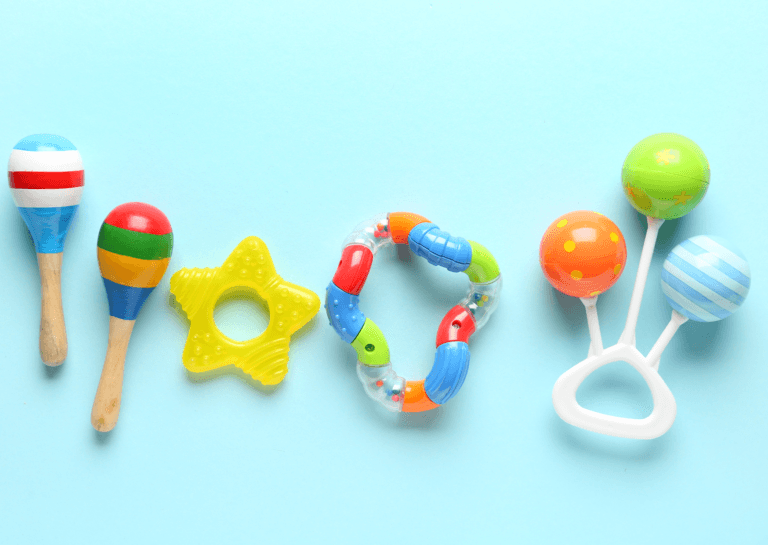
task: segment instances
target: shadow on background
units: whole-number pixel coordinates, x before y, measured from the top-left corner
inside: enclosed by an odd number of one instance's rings
[[[728,345],[727,340],[736,327],[726,319],[722,321],[701,323],[690,320],[681,326],[676,335],[684,353],[685,358],[676,358],[677,362],[686,366],[699,368],[703,365],[715,365],[728,358]],[[664,359],[662,355],[662,365]]]
[[[553,433],[565,450],[585,454],[592,458],[597,458],[609,460],[623,460],[628,462],[655,463],[663,459],[669,450],[672,442],[673,430],[658,438],[651,440],[640,440],[615,437],[595,433],[572,426],[559,418],[557,414],[553,413],[550,422]]]
[[[66,358],[64,362],[56,366],[51,366],[45,365],[41,360],[40,364],[44,368],[43,371],[46,378],[47,379],[51,380],[55,379],[63,374],[63,369],[67,364]]]
[[[113,434],[115,434],[115,429],[108,432],[101,432],[94,429],[92,431],[94,435],[94,442],[99,446],[105,446],[109,444],[112,440]]]

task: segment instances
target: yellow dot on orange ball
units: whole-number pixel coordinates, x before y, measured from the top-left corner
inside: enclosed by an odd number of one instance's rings
[[[611,232],[610,234],[610,238],[614,243],[618,242],[619,238],[617,234],[615,232]]]
[[[621,264],[616,264],[614,268],[613,269],[614,274],[618,275],[621,270],[622,266]]]
[[[571,277],[576,280],[579,280],[583,278],[583,274],[581,271],[577,270],[573,270],[571,273]]]
[[[565,251],[570,253],[571,252],[575,249],[576,245],[574,241],[570,240],[569,240],[564,243],[564,247]]]
[[[594,291],[590,293],[590,296],[596,296],[600,294],[602,292],[600,291]]]
[[[568,220],[564,219],[563,219],[556,224],[558,228],[561,228],[568,224]]]

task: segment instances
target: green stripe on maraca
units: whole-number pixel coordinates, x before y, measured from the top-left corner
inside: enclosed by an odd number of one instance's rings
[[[113,226],[107,223],[103,223],[99,234],[97,246],[110,252],[140,259],[151,260],[163,259],[171,256],[173,241],[173,234],[157,235],[128,230]]]

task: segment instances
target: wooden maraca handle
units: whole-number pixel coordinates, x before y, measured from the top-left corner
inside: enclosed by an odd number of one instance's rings
[[[125,357],[135,320],[125,320],[110,316],[108,347],[104,365],[94,402],[91,418],[91,422],[96,431],[107,432],[113,429],[117,422],[120,408],[123,380]]]
[[[41,284],[41,316],[39,346],[42,360],[46,365],[53,366],[61,365],[67,355],[68,347],[61,295],[61,273],[63,253],[37,253]]]

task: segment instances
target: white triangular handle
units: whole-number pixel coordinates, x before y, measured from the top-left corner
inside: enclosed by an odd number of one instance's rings
[[[591,431],[607,435],[638,439],[653,439],[662,435],[672,426],[676,415],[676,403],[672,393],[657,371],[648,365],[645,359],[633,345],[617,345],[606,350],[598,356],[591,356],[567,371],[557,380],[552,393],[555,410],[562,419],[572,425]],[[584,380],[592,373],[603,366],[616,361],[625,361],[634,367],[646,381],[652,395],[654,405],[652,413],[647,418],[637,419],[613,416],[586,409],[579,405],[576,399],[576,392]]]

